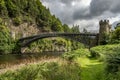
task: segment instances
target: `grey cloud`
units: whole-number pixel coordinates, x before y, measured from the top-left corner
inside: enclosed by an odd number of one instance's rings
[[[91,4],[90,5],[90,14],[94,14],[94,16],[98,16],[103,15],[104,12],[110,12],[115,14],[120,13],[120,8],[119,10],[120,6],[120,0],[92,0]],[[109,15],[108,13],[107,17]]]
[[[62,3],[67,4],[71,4],[72,1],[75,1],[73,0],[60,0]]]
[[[89,26],[94,26],[99,25],[94,23],[99,21],[99,20],[104,18],[115,17],[119,14],[120,14],[120,0],[92,0],[89,6],[84,6],[84,3],[83,6],[81,2],[81,4],[79,4],[81,0],[41,0],[43,4],[44,2],[50,9],[51,13],[56,15],[62,22],[67,24],[69,25],[73,24],[77,24],[81,25],[83,27],[88,27],[92,28]],[[72,2],[79,2],[74,6],[72,6]],[[81,24],[83,23],[78,22],[83,20],[84,20],[85,20],[84,24],[82,25]],[[95,22],[92,22],[92,25],[91,22],[87,22],[91,20],[95,20]]]
[[[90,3],[90,8],[91,14],[95,14],[93,15],[97,16],[101,15],[104,11],[106,11],[110,9],[110,5],[111,7],[112,5],[113,0],[92,0],[91,5]]]
[[[81,9],[75,10],[73,14],[73,18],[74,20],[81,19],[87,19],[91,18],[89,9],[87,8],[83,8]]]
[[[80,0],[60,0],[60,2],[63,2],[61,3],[69,5],[74,1],[82,1]]]
[[[71,3],[73,3],[71,2],[76,0],[43,0],[42,1],[43,3],[47,3],[48,7],[49,6],[51,13],[56,15],[63,23],[69,24],[74,22],[72,18],[73,10],[74,12],[74,7],[72,7]],[[50,3],[50,1],[51,1],[51,2]],[[63,7],[63,5],[64,5],[64,6]]]
[[[103,17],[101,16],[105,17],[104,16],[110,17],[115,15],[119,13],[120,13],[120,8],[119,10],[120,6],[120,0],[92,0],[89,7],[87,9],[85,8],[81,9],[81,8],[77,10],[74,11],[73,18],[74,20],[83,19],[90,19],[98,17]],[[86,15],[86,12],[90,12],[88,13]],[[108,14],[104,14],[108,12],[109,12]],[[111,15],[112,14],[114,15]]]

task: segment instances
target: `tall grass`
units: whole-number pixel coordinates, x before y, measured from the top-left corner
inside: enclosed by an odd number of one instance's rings
[[[80,80],[80,71],[81,71],[79,66],[76,64],[75,63],[71,64],[70,64],[65,61],[61,61],[59,62],[53,62],[47,63],[47,62],[39,64],[35,64],[26,66],[20,69],[13,71],[7,71],[7,72],[0,75],[0,80],[73,80],[77,79],[75,80]]]

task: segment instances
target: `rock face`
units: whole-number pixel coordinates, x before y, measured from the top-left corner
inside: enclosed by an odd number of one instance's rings
[[[18,26],[16,26],[12,24],[10,24],[8,28],[10,29],[11,35],[14,39],[18,39],[22,37],[25,37],[35,35],[40,33],[41,31],[41,29],[36,26],[38,25],[34,24],[25,23],[21,24]]]
[[[105,36],[109,34],[111,30],[111,25],[109,24],[109,20],[101,20],[99,23],[100,26],[99,31],[99,45],[102,41],[103,43],[105,39]]]

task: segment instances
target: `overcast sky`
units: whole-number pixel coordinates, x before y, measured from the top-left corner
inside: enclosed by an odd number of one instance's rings
[[[41,1],[46,7],[50,9],[51,13],[56,15],[56,17],[57,17],[63,22],[61,23],[65,23],[69,25],[69,26],[76,25],[76,24],[80,26],[80,29],[85,28],[89,30],[98,30],[99,26],[99,20],[104,19],[109,19],[111,24],[117,21],[120,21],[120,0],[41,0]]]

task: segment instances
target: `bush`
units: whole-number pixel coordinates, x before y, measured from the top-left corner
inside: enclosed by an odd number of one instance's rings
[[[106,68],[108,72],[113,72],[111,73],[116,72],[118,72],[120,67],[120,52],[117,51],[112,54],[107,55],[106,58],[107,68]]]
[[[115,30],[115,32],[114,30],[111,34],[111,37],[109,41],[109,43],[113,44],[117,43],[115,44],[120,43],[120,26],[117,26]]]
[[[19,17],[15,17],[17,18],[13,18],[13,22],[15,26],[19,26],[22,22],[21,18]]]
[[[115,50],[120,50],[120,46],[119,48],[120,44],[115,44],[111,45],[105,45],[94,47],[90,49],[91,53],[91,55],[95,55],[91,57],[103,58],[104,56],[104,59],[106,55],[111,54],[115,52],[117,51]]]
[[[107,72],[115,72],[119,71],[120,65],[120,44],[116,44],[112,45],[109,45],[99,46],[91,48],[91,54],[95,56],[92,57],[95,57],[99,55],[99,57],[97,57],[99,60],[103,60],[106,64],[106,68]]]
[[[90,53],[88,49],[84,49],[80,48],[82,49],[75,50],[71,52],[64,53],[62,56],[62,58],[63,58],[69,61],[72,61],[78,57],[89,57],[90,55]]]

